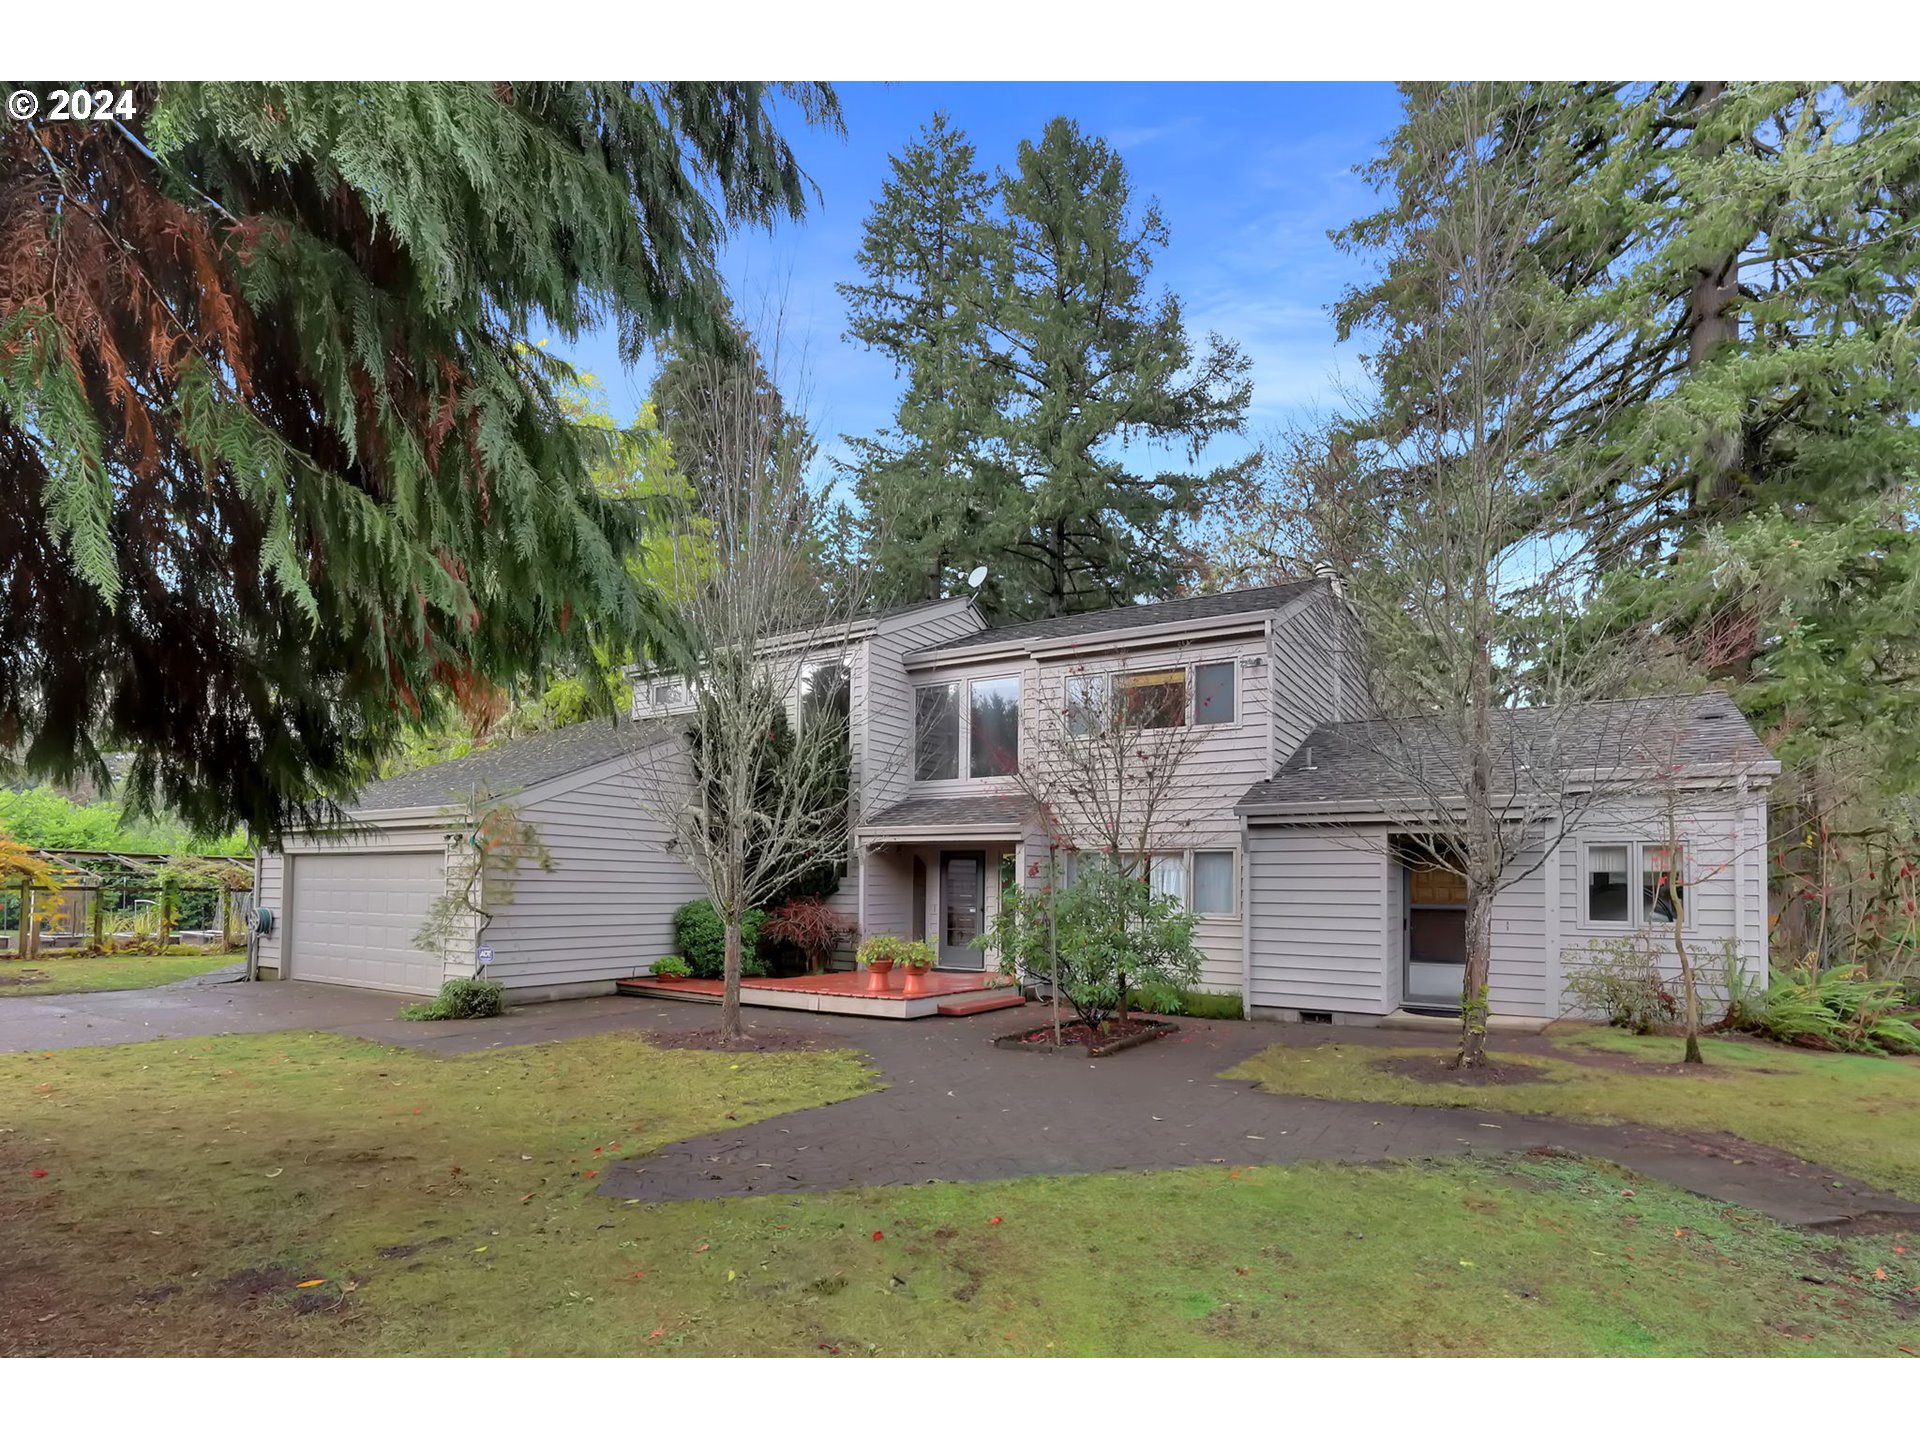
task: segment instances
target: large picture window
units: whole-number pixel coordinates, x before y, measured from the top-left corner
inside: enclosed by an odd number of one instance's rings
[[[915,777],[919,781],[949,780],[958,778],[960,733],[957,682],[916,688]]]
[[[845,662],[836,660],[811,663],[803,673],[802,727],[808,727],[824,719],[835,725],[842,735],[850,732],[850,672]]]
[[[1019,681],[1017,676],[970,682],[969,777],[990,778],[1016,774],[1019,761]]]

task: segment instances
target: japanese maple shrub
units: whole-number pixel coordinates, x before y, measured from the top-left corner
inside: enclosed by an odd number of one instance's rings
[[[818,898],[803,897],[788,900],[774,907],[760,931],[761,941],[792,946],[803,955],[808,973],[824,973],[832,954],[858,940],[859,928],[852,919],[832,909]]]
[[[1155,893],[1145,878],[1104,858],[1085,859],[1072,884],[1061,884],[1057,873],[1042,888],[1007,891],[987,940],[999,957],[1002,971],[1016,976],[1024,984],[1055,984],[1088,1028],[1099,1031],[1127,1013],[1129,993],[1136,987],[1186,988],[1199,982],[1201,958],[1194,938],[1196,921],[1176,899]]]

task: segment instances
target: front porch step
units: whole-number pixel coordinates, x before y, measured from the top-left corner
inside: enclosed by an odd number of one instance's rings
[[[1026,1003],[1025,998],[1017,991],[991,991],[980,994],[941,1002],[935,1012],[941,1016],[960,1017],[1021,1006]]]

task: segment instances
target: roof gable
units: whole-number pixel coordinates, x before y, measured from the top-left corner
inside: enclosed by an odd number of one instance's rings
[[[495,794],[521,790],[628,755],[637,755],[672,737],[684,722],[662,720],[638,723],[601,718],[489,746],[468,755],[367,785],[348,808],[352,811],[382,811],[462,803],[477,791]]]

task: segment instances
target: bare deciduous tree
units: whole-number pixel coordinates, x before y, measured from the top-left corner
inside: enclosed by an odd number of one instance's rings
[[[850,633],[863,591],[856,583],[827,584],[819,568],[815,529],[821,497],[805,473],[806,448],[791,425],[771,420],[754,368],[718,355],[681,359],[688,406],[698,407],[707,470],[698,501],[685,513],[670,553],[677,620],[688,650],[693,707],[686,743],[656,746],[634,762],[642,805],[670,831],[675,854],[703,883],[725,929],[723,1039],[741,1037],[742,918],[822,863],[847,854],[856,809],[849,777]],[[765,369],[777,373],[777,355],[768,355]]]
[[[1397,782],[1408,826],[1433,837],[1433,863],[1459,872],[1467,886],[1466,964],[1458,1066],[1477,1066],[1483,1058],[1493,899],[1525,873],[1543,826],[1561,826],[1598,791],[1570,791],[1565,772],[1591,750],[1593,718],[1579,702],[1624,691],[1621,639],[1578,631],[1577,560],[1565,521],[1607,493],[1605,473],[1565,474],[1539,427],[1564,369],[1569,326],[1562,299],[1537,271],[1527,245],[1541,218],[1514,149],[1493,144],[1499,96],[1491,85],[1444,86],[1439,104],[1419,107],[1392,170],[1399,206],[1371,239],[1414,322],[1395,332],[1391,364],[1378,369],[1379,398],[1365,416],[1344,426],[1353,463],[1346,485],[1307,496],[1310,533],[1369,536],[1374,550],[1349,576],[1350,593],[1369,636],[1377,714],[1416,718],[1376,722],[1378,765]],[[1511,724],[1508,707],[1528,699],[1544,707]]]

